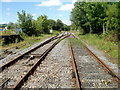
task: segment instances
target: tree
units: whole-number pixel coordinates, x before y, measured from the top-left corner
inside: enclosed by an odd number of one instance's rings
[[[56,29],[60,31],[62,30],[63,26],[64,25],[60,19],[58,19],[56,25]]]
[[[38,17],[36,22],[37,24],[36,25],[36,29],[38,33],[49,33],[49,22],[46,15],[42,15]]]
[[[89,22],[88,24],[87,20],[88,22],[85,10],[85,2],[76,2],[74,6],[76,7],[72,10],[71,15],[71,20],[72,24],[77,31],[79,28],[79,27],[83,28],[85,33],[86,33],[90,32],[87,30],[89,30],[88,25],[89,27]]]
[[[84,33],[98,33],[98,34],[103,32],[105,25],[105,19],[106,15],[105,10],[105,5],[104,3],[96,2],[88,2],[90,3],[82,2],[76,2],[75,4],[75,8],[72,10],[71,15],[71,19],[72,23],[77,27],[75,28],[82,28],[84,31]]]
[[[23,32],[30,36],[34,35],[36,33],[33,27],[32,26],[32,22],[33,18],[32,20],[32,15],[28,14],[27,15],[25,11],[22,11],[22,13],[18,12],[17,12],[19,20],[18,21],[21,28]]]
[[[13,22],[9,22],[7,26],[8,29],[15,29],[15,24]]]
[[[51,19],[48,20],[49,26],[48,25],[49,29],[57,30],[56,29],[56,21]]]
[[[119,13],[120,5],[119,1],[118,3],[114,2],[77,2],[73,5],[75,6],[72,11],[71,14],[72,28],[76,29],[77,30],[82,31],[80,30],[85,31],[82,33],[92,33],[101,34],[103,33],[105,37],[106,38],[107,38],[111,41],[117,41],[117,39],[116,38],[120,35],[117,35],[117,33],[120,34],[120,27],[119,23],[120,23],[119,17],[120,19]]]
[[[118,26],[119,28],[118,23],[118,19],[119,21],[118,16],[118,11],[117,4],[111,4],[113,5],[109,5],[107,11],[106,10],[107,18],[106,16],[107,20],[107,23],[106,24],[107,30],[117,30]]]

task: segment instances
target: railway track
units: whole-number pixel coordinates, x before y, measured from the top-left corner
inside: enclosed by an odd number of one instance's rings
[[[20,53],[18,53],[18,55],[13,58],[5,63],[1,62],[4,63],[0,65],[0,72],[1,72],[7,67],[8,67],[13,64],[20,58],[25,55],[31,52],[40,47],[41,47],[46,44],[54,40],[63,36],[64,36],[64,33],[58,35],[56,35],[47,39],[39,44],[39,43],[33,47],[29,48],[31,49],[24,50]]]
[[[0,87],[3,88],[11,88],[15,90],[17,89],[28,88],[76,88],[82,90],[86,89],[88,90],[92,88],[96,89],[99,88],[104,88],[111,89],[115,88],[115,89],[119,87],[120,81],[119,77],[107,66],[93,53],[86,47],[79,42],[79,43],[74,43],[76,36],[72,34],[67,32],[68,33],[63,33],[59,35],[52,37],[39,45],[24,53],[23,54],[16,57],[2,66],[1,68],[0,77],[2,81],[0,81]],[[70,40],[70,45],[66,45],[67,40],[61,43],[64,43],[62,44],[59,43],[68,37],[73,39],[73,41]]]
[[[112,89],[118,90],[120,83],[120,78],[116,75],[117,74],[113,72],[115,71],[113,71],[100,59],[90,50],[85,46],[79,42],[79,45],[75,45],[75,43],[72,47],[71,45],[71,50],[73,58],[73,68],[75,73],[76,81],[76,87],[80,88],[81,90],[93,88],[95,89],[100,88],[107,88],[111,90]],[[75,38],[77,37],[73,35],[74,39]],[[77,39],[78,41],[78,38]]]
[[[37,68],[33,75],[30,76],[28,80],[22,87],[23,88],[72,88],[73,84],[71,81],[72,78],[71,73],[72,72],[71,59],[69,51],[68,43],[67,39],[65,39],[63,40],[52,49],[52,50],[47,56],[44,60]]]
[[[30,75],[34,72],[36,68],[47,55],[59,42],[70,35],[69,33],[61,33],[63,34],[58,35],[54,37],[53,37],[40,45],[34,48],[29,51],[24,53],[25,54],[20,55],[12,60],[5,64],[1,67],[2,69],[1,74],[0,72],[1,79],[6,79],[4,78],[9,77],[7,78],[11,80],[7,80],[4,84],[4,81],[1,85],[2,88],[6,82],[7,83],[6,88],[10,88],[17,89],[25,82]]]

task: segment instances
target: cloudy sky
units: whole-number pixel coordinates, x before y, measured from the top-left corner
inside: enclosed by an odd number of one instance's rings
[[[0,17],[0,23],[16,22],[17,22],[18,18],[17,16],[17,12],[21,12],[23,10],[27,11],[25,12],[30,14],[33,15],[34,20],[35,19],[39,16],[44,14],[48,16],[49,19],[53,19],[55,20],[60,19],[66,24],[70,25],[70,13],[73,7],[74,7],[73,4],[76,0],[2,0],[2,2],[0,2],[0,11],[1,9],[0,13],[2,13]]]

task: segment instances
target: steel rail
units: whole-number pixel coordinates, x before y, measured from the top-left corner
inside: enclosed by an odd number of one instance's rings
[[[84,44],[83,44],[81,40],[79,38],[72,34],[77,40],[80,40],[80,41],[85,48],[92,56],[96,58],[96,59],[105,70],[113,77],[114,77],[114,78],[120,85],[120,78],[115,71],[112,70],[108,65],[103,62],[103,60],[102,60],[96,55]]]
[[[11,78],[6,78],[8,79],[3,80],[2,84],[0,84],[0,90],[4,87],[4,86],[10,79]]]
[[[20,58],[29,53],[42,46],[54,40],[62,37],[63,36],[63,32],[62,35],[60,34],[56,35],[52,37],[51,37],[43,42],[39,45],[29,50],[24,53],[22,53],[22,54],[15,57],[8,62],[1,66],[0,68],[0,72],[1,72],[6,68],[12,65],[20,59],[18,58]],[[59,35],[60,35],[62,36],[56,37]]]
[[[107,65],[99,58],[97,58],[99,57],[95,55],[89,48],[85,46],[86,50],[89,51],[90,54],[95,57],[98,62],[99,62],[101,66],[105,68],[105,69],[111,76],[115,78],[115,79],[120,85],[120,79],[118,75],[117,77],[117,74]]]
[[[73,74],[75,75],[76,83],[75,81],[76,87],[76,88],[80,88],[78,89],[82,90],[81,85],[81,84],[78,72],[77,67],[75,60],[74,54],[73,51],[71,44],[70,45],[70,52],[72,63]]]
[[[64,37],[59,39],[51,46],[41,55],[39,60],[34,64],[22,78],[18,80],[18,82],[12,87],[13,89],[14,90],[20,89],[24,82],[26,82],[28,78],[31,74],[33,74],[36,69],[39,64],[40,66],[40,64],[45,58],[48,54],[58,43],[70,35],[68,35],[64,36]]]

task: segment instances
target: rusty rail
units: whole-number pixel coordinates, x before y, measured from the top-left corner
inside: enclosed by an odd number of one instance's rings
[[[16,90],[21,88],[20,87],[24,84],[23,83],[27,81],[28,77],[32,74],[33,74],[36,69],[39,64],[40,66],[40,64],[45,58],[50,51],[62,40],[69,36],[70,35],[68,35],[64,36],[64,37],[59,39],[50,47],[41,55],[39,60],[30,68],[26,75],[25,75],[19,80],[18,81],[12,88],[14,89],[12,90]]]
[[[82,44],[89,53],[96,58],[96,59],[100,64],[111,76],[115,78],[115,79],[120,85],[120,77],[115,73],[117,72],[115,72],[107,65],[102,61],[104,60],[102,60],[89,49],[86,45],[81,42]],[[72,34],[74,38],[75,37],[78,41],[79,39],[77,36],[76,36]],[[80,41],[81,41],[82,40],[80,40]]]
[[[77,67],[74,56],[73,50],[71,44],[70,47],[70,53],[72,61],[73,74],[75,75],[76,83],[76,88],[80,88],[78,89],[82,90],[81,85],[81,84],[78,72]]]
[[[47,40],[46,40],[39,45],[29,50],[24,53],[22,53],[22,54],[15,57],[8,62],[1,66],[0,68],[0,72],[1,72],[6,68],[12,65],[20,59],[18,58],[20,58],[29,53],[42,46],[58,38],[61,38],[62,37],[64,33],[62,33],[62,35],[58,37],[58,35],[61,35],[59,34],[52,37]]]
[[[120,85],[120,79],[118,75],[117,77],[117,74],[107,65],[99,58],[88,48],[85,46],[83,47],[85,47],[87,51],[89,51],[90,54],[95,57],[97,61],[101,64],[101,66],[105,68],[105,69],[111,76],[115,78],[115,79]]]

